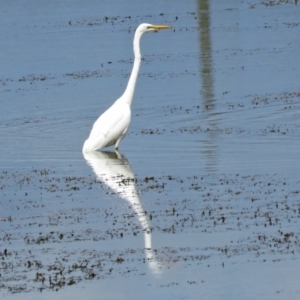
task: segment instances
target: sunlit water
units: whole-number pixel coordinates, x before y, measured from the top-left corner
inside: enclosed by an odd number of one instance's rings
[[[54,171],[56,177],[76,176],[101,179],[92,163],[87,163],[81,152],[82,145],[98,115],[121,95],[126,86],[132,63],[132,39],[134,30],[140,22],[170,24],[173,30],[144,35],[141,47],[143,60],[133,105],[132,122],[126,138],[120,143],[120,151],[124,155],[130,170],[132,178],[179,176],[184,179],[203,176],[206,180],[200,186],[209,189],[212,195],[218,189],[218,199],[226,201],[220,189],[220,179],[230,177],[230,189],[236,190],[239,183],[248,194],[255,193],[249,181],[233,181],[234,176],[262,176],[262,190],[267,194],[268,181],[275,176],[278,184],[284,181],[289,185],[261,199],[271,203],[284,199],[284,195],[293,195],[290,205],[296,207],[300,172],[300,136],[299,113],[300,103],[299,74],[300,65],[299,54],[300,41],[299,8],[293,1],[266,6],[258,1],[247,3],[240,1],[163,1],[156,5],[148,1],[89,2],[57,1],[41,4],[16,1],[4,5],[0,12],[1,39],[0,104],[1,108],[0,131],[2,143],[0,150],[0,166],[3,172],[22,174],[30,173],[33,169]],[[194,254],[201,251],[212,258],[200,266],[183,260],[164,268],[162,260],[157,261],[153,253],[142,253],[151,263],[146,267],[136,266],[142,276],[118,276],[103,280],[85,281],[74,287],[65,287],[57,292],[65,299],[99,299],[97,292],[100,288],[108,299],[120,299],[124,293],[131,299],[290,299],[296,299],[300,291],[296,284],[299,272],[297,255],[265,256],[265,264],[245,252],[223,266],[224,259],[209,252],[209,247],[228,244],[233,240],[244,239],[254,231],[246,226],[241,230],[216,230],[204,235],[196,230],[187,230],[176,234],[152,233],[151,244],[156,249],[186,247]],[[164,192],[153,191],[140,195],[137,187],[131,186],[135,198],[143,209],[156,211],[157,200],[164,205],[186,198],[196,202],[195,209],[205,209],[202,198],[185,189],[185,182]],[[23,211],[32,217],[32,212],[13,209],[8,203],[21,201],[20,186],[11,184],[9,191],[4,189],[0,202],[4,208],[0,214],[2,224],[0,250],[22,244],[22,230],[15,245],[9,245],[3,236],[13,228],[5,221],[8,216],[20,220]],[[91,193],[85,185],[75,200],[77,206],[95,208],[102,212],[110,206],[128,211],[133,208],[122,202],[122,196],[111,195],[101,188]],[[139,240],[130,238],[95,245],[89,240],[87,246],[91,251],[95,248],[117,249],[130,247],[149,248],[149,236],[141,236]],[[56,202],[51,195],[41,196],[41,200],[49,209],[47,213],[58,213]],[[287,220],[273,230],[295,230],[295,236],[299,235],[296,218],[291,226]],[[54,295],[46,291],[37,296],[36,291],[22,296],[31,299],[51,299]],[[56,196],[65,200],[60,203],[66,212],[72,208],[68,192]],[[144,230],[150,226],[137,207],[137,221]],[[104,220],[91,214],[95,227],[107,226]],[[24,215],[24,233],[38,234],[39,229],[29,229]],[[247,197],[241,196],[233,205],[247,206]],[[54,253],[72,246],[56,243]],[[161,223],[169,225],[163,218],[151,221],[154,227]],[[82,230],[86,225],[69,225],[69,230]],[[35,210],[36,216],[43,217],[43,208]],[[38,197],[38,188],[27,191]],[[6,299],[16,297],[5,290]],[[38,186],[38,177],[34,177],[34,187]],[[41,260],[50,260],[48,253]],[[114,177],[105,169],[106,176]],[[271,259],[279,259],[275,265]]]

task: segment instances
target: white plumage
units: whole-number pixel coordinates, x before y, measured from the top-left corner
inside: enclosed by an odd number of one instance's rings
[[[125,91],[121,97],[107,110],[100,116],[94,124],[90,134],[83,146],[83,151],[85,152],[92,151],[114,145],[117,151],[118,149],[120,141],[124,138],[129,126],[131,118],[131,107],[136,83],[141,61],[140,44],[140,37],[146,32],[170,28],[170,26],[164,25],[154,25],[143,23],[136,30],[133,43],[134,57],[134,62],[132,71]]]

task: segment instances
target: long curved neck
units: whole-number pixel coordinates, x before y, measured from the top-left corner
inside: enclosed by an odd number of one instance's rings
[[[127,103],[131,106],[131,105],[133,98],[137,79],[141,62],[140,43],[140,39],[142,35],[140,32],[136,32],[134,38],[133,44],[134,56],[134,62],[132,71],[125,91],[121,98]]]

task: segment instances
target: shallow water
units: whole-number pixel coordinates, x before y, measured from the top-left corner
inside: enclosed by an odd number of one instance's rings
[[[299,7],[294,2],[226,1],[163,1],[156,5],[146,1],[90,1],[88,6],[80,1],[27,2],[15,1],[4,5],[0,12],[2,50],[0,54],[0,98],[1,112],[0,129],[3,145],[0,149],[1,184],[0,239],[1,266],[0,293],[7,298],[52,299],[54,290],[63,299],[99,299],[99,289],[104,299],[129,298],[158,299],[299,299],[299,226],[300,136],[299,113],[300,103],[299,74]],[[141,45],[143,60],[133,105],[132,122],[127,136],[121,143],[119,157],[112,153],[83,157],[81,149],[94,121],[125,89],[132,64],[132,37],[137,24],[144,22],[170,24],[173,30],[144,35]]]

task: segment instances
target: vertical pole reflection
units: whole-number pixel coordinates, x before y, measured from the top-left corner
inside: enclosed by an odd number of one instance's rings
[[[206,130],[207,138],[203,142],[203,148],[202,152],[206,157],[207,161],[206,168],[208,172],[212,172],[216,171],[217,161],[217,126],[215,118],[214,119],[216,101],[214,95],[214,86],[213,69],[212,56],[211,33],[210,8],[209,0],[198,0],[198,10],[199,30],[200,38],[199,36],[200,48],[200,61],[199,65],[202,82],[201,98],[203,102],[203,106],[205,110],[205,117],[208,129]]]

